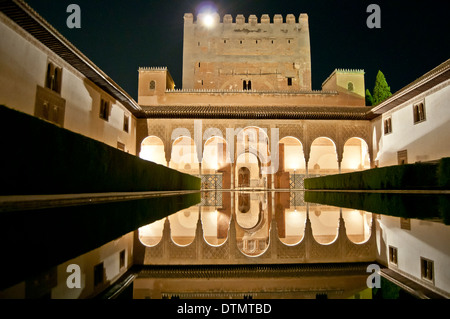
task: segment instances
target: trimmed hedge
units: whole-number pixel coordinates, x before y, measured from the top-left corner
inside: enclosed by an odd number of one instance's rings
[[[0,162],[3,170],[0,191],[1,195],[92,193],[101,192],[169,191],[174,190],[199,190],[201,186],[200,179],[194,176],[182,173],[158,164],[144,160],[92,139],[59,127],[30,115],[10,109],[4,106],[0,106],[0,117],[3,121],[0,132],[3,137],[3,151]]]
[[[431,219],[437,218],[442,220],[446,225],[450,225],[450,199],[448,195],[442,194],[414,194],[382,193],[348,192],[333,192],[305,191],[305,202],[362,210],[374,213],[406,218]]]
[[[437,172],[438,178],[438,186],[444,189],[450,189],[450,158],[442,158],[439,163],[439,164]]]
[[[304,184],[306,189],[330,189],[353,190],[380,190],[384,189],[399,190],[413,190],[436,189],[450,189],[450,158],[442,158],[438,164],[428,163],[419,163],[376,168],[364,171],[318,177],[305,179]]]

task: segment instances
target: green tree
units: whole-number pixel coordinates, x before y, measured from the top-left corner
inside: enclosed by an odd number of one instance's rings
[[[390,92],[390,88],[388,85],[384,75],[381,71],[378,71],[378,73],[376,77],[375,85],[373,91],[373,104],[371,105],[376,105],[382,102],[391,96],[393,94]]]
[[[369,90],[370,89],[366,89],[365,96],[366,106],[372,106],[373,104],[373,98]]]

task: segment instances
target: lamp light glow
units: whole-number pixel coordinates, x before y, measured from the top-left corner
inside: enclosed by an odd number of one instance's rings
[[[202,19],[202,23],[204,26],[208,28],[212,28],[214,26],[215,22],[215,20],[213,14],[209,13],[205,13]]]

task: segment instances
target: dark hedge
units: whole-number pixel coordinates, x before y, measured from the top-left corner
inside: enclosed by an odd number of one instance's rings
[[[199,190],[201,186],[199,178],[144,160],[95,140],[59,127],[30,115],[0,105],[0,117],[3,123],[0,128],[0,133],[3,137],[1,161],[2,174],[0,194],[4,195],[93,193],[104,192],[168,191],[173,190]]]
[[[450,158],[442,158],[438,164],[430,163],[419,163],[393,166],[378,168],[357,172],[324,176],[320,177],[305,179],[304,184],[306,189],[323,189],[356,190],[411,190],[450,189]]]

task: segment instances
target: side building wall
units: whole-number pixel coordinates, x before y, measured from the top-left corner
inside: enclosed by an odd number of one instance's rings
[[[403,219],[391,216],[380,215],[380,217],[377,221],[377,234],[378,247],[377,260],[381,263],[426,287],[436,292],[444,295],[450,297],[450,282],[448,274],[448,270],[450,266],[448,257],[450,253],[449,248],[447,244],[450,239],[447,225],[416,219]],[[423,277],[423,259],[433,262],[433,275],[431,280]],[[394,248],[396,257],[392,259],[392,251]]]
[[[448,102],[450,99],[450,80],[447,80],[386,112],[372,121],[372,127],[373,151],[375,163],[378,167],[394,165],[405,163],[411,163],[437,160],[441,158],[450,156],[450,139],[446,138],[450,135],[450,115]],[[424,120],[415,120],[414,107],[422,103],[424,107]]]
[[[132,154],[136,154],[135,142],[136,136],[136,118],[122,104],[89,80],[73,67],[13,22],[0,12],[0,105],[4,105],[32,115],[47,119],[67,129],[105,143],[113,147],[119,148]],[[102,103],[106,108],[105,119],[100,118]],[[56,81],[51,81],[52,75]]]

